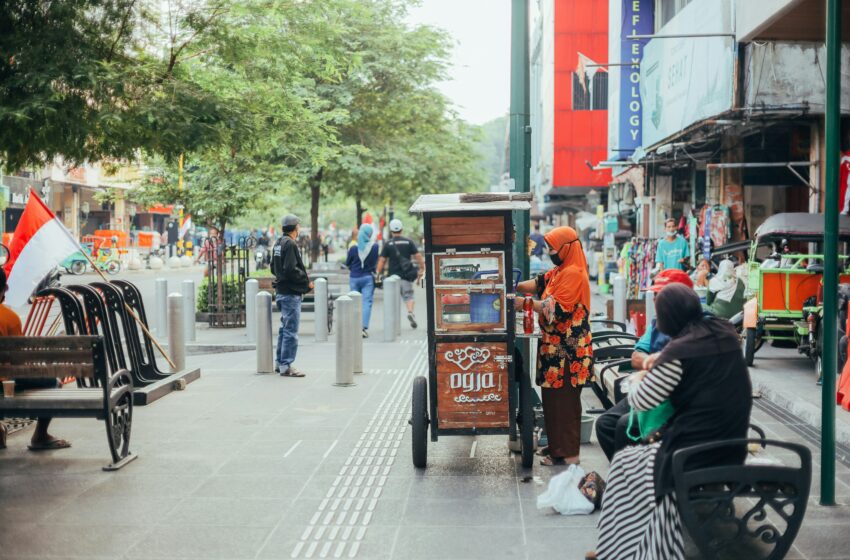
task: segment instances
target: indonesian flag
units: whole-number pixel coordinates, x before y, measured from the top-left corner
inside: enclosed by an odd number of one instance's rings
[[[72,235],[43,202],[35,191],[31,189],[29,199],[12,238],[9,259],[4,268],[8,279],[8,290],[5,303],[13,307],[23,306],[39,282],[55,267],[68,257],[81,249],[79,245]]]
[[[187,233],[191,230],[192,226],[192,220],[191,215],[186,215],[182,224],[180,228],[179,235],[179,239],[184,239]]]

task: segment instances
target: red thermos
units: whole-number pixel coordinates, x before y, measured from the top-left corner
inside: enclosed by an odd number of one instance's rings
[[[524,330],[525,334],[532,334],[534,331],[534,321],[533,300],[529,297],[525,297],[523,304],[523,322]]]

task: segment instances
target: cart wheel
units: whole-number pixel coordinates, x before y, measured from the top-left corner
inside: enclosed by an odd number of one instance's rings
[[[413,381],[412,396],[412,415],[411,419],[412,431],[412,457],[414,466],[421,469],[426,467],[427,459],[427,434],[429,419],[428,421],[427,402],[427,381],[425,377],[421,376],[417,376]]]
[[[745,342],[744,355],[747,366],[752,366],[754,361],[754,356],[756,349],[756,328],[747,328],[745,335]]]
[[[520,431],[521,453],[521,462],[523,468],[532,468],[534,460],[534,437],[535,417],[532,405],[531,387],[530,382],[527,376],[522,375],[520,381],[519,393],[520,409]]]

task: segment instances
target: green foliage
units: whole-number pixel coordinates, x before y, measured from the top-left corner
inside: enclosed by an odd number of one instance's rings
[[[481,158],[480,162],[483,170],[487,177],[488,185],[500,184],[503,172],[507,171],[507,156],[506,152],[508,117],[504,116],[492,120],[480,126],[481,137],[476,146]]]
[[[229,276],[224,278],[223,289],[225,304],[225,309],[222,311],[236,311],[240,309],[240,292],[243,288],[236,277]],[[196,302],[197,312],[205,313],[210,311],[209,302],[209,290],[210,286],[209,277],[204,277],[197,289],[197,293]]]

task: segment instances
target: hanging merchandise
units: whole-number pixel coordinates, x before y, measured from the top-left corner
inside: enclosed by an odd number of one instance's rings
[[[641,296],[641,292],[651,285],[651,275],[655,262],[657,240],[637,238],[633,238],[632,242],[626,255],[626,269],[628,272],[627,278],[628,282],[627,291],[627,298],[636,299]]]
[[[731,235],[731,226],[732,224],[730,210],[727,206],[718,204],[711,207],[711,222],[708,230],[708,234],[715,247],[720,247],[726,244]]]

